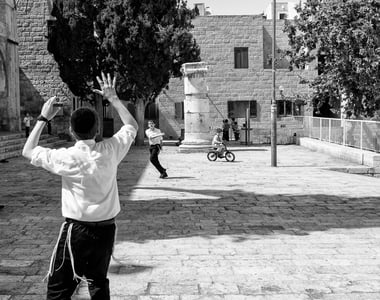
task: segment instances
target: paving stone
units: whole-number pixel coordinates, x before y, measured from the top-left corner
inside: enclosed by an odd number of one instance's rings
[[[4,260],[4,259],[0,261],[0,267],[9,268],[18,268],[27,267],[31,266],[34,262],[35,261],[29,260]]]
[[[169,284],[151,282],[148,285],[147,293],[151,295],[168,295],[195,294],[199,294],[199,288],[197,284],[173,284],[175,283]]]
[[[223,282],[225,283],[200,283],[199,285],[200,293],[204,295],[214,295],[233,294],[237,294],[239,293],[239,289],[237,285],[233,283],[229,283]]]

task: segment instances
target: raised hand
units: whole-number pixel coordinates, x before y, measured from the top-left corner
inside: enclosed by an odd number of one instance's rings
[[[61,108],[60,106],[56,106],[56,104],[62,103],[64,102],[59,102],[57,97],[56,96],[52,96],[54,97],[49,98],[44,104],[41,110],[41,115],[47,119],[50,120],[54,118],[54,117],[58,112]]]
[[[110,74],[108,73],[107,72],[107,77],[103,72],[101,73],[102,79],[99,78],[99,76],[96,77],[101,89],[102,90],[94,89],[93,90],[94,92],[104,97],[110,102],[115,101],[113,100],[118,99],[116,92],[115,85],[116,87],[116,76],[112,79]]]

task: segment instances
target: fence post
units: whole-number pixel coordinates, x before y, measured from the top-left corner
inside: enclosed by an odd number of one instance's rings
[[[329,129],[328,136],[328,140],[330,144],[331,141],[331,125],[332,121],[333,120],[329,119],[329,127],[328,131]]]
[[[309,124],[309,136],[311,139],[312,135],[312,130],[313,122],[313,118],[311,115],[309,118],[308,116]]]
[[[322,118],[320,118],[320,123],[319,121],[320,125],[320,138],[319,138],[322,142]]]
[[[344,147],[346,144],[346,123],[345,119],[341,119],[341,122],[343,122],[343,139],[342,141]]]
[[[363,145],[363,121],[360,121],[361,126],[360,129],[360,148],[362,151]]]

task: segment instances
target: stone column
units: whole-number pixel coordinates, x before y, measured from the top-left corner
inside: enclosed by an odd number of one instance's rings
[[[10,0],[3,1],[0,1],[0,130],[15,132],[21,131],[20,106],[19,66],[17,30],[16,17],[16,5],[14,1]]]
[[[205,75],[208,69],[208,68],[205,62],[196,62],[194,63],[186,63],[182,65],[182,72],[184,76],[184,90],[185,94],[184,109],[184,126],[185,132],[184,139],[179,147],[179,152],[205,152],[210,148],[212,136],[210,132],[209,101],[207,95],[207,88],[205,80]]]

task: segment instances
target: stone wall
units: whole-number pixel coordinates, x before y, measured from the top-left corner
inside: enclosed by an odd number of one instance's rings
[[[16,10],[14,1],[8,0],[0,0],[0,130],[15,132],[20,131],[20,107],[18,65],[18,51],[16,25]]]
[[[251,127],[257,129],[251,131],[251,141],[257,138],[257,134],[262,135],[261,141],[266,141],[266,136],[270,136],[270,107],[272,95],[272,68],[264,68],[268,53],[271,49],[272,31],[272,21],[264,19],[260,16],[208,16],[204,17],[198,17],[193,21],[194,27],[193,34],[201,49],[201,60],[209,64],[209,70],[205,77],[208,85],[208,94],[211,100],[210,109],[211,130],[217,127],[221,127],[222,120],[228,117],[227,101],[257,100],[257,117],[250,119]],[[162,94],[158,99],[160,114],[160,128],[170,136],[177,138],[183,128],[183,120],[174,119],[174,103],[183,101],[184,97],[183,81],[179,79],[172,79],[169,85],[169,90]],[[283,86],[285,95],[289,96],[307,92],[307,86],[299,83],[299,74],[308,79],[316,75],[313,69],[290,72],[287,68],[282,65],[284,67],[276,71],[276,92],[279,97],[278,87]],[[234,69],[234,47],[248,47],[248,69]],[[276,39],[277,47],[282,50],[287,49],[287,37],[282,31],[285,22],[277,19]],[[278,143],[288,141],[289,130],[282,130],[279,123]],[[242,118],[237,120],[240,127],[246,120]],[[282,139],[281,134],[286,135]],[[210,140],[212,136],[210,132]]]
[[[32,1],[24,0],[17,1],[18,9],[17,22],[19,42],[20,76],[20,89],[21,93],[20,98],[22,118],[25,112],[30,112],[33,117],[37,117],[44,101],[55,95],[64,98],[68,95],[71,99],[71,94],[60,78],[58,67],[52,56],[47,50],[47,21],[50,17],[48,4],[46,0],[34,0]],[[67,132],[67,117],[71,112],[71,107],[66,107],[53,120],[52,129],[53,133],[58,133]]]

